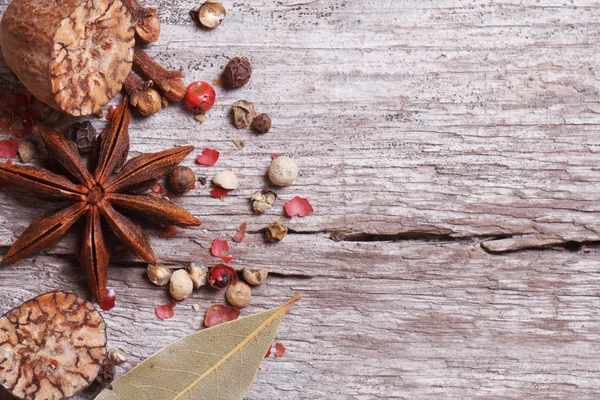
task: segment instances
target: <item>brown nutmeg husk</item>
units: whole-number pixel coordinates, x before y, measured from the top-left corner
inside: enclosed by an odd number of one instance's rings
[[[103,106],[119,92],[124,81],[131,69],[134,43],[134,32],[130,14],[119,0],[66,0],[58,2],[51,0],[14,0],[7,8],[0,23],[0,41],[4,58],[8,65],[26,87],[37,99],[58,110],[75,116],[99,113]]]

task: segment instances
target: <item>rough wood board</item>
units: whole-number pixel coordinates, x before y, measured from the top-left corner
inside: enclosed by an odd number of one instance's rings
[[[166,65],[185,71],[189,80],[213,80],[232,55],[249,56],[256,70],[249,85],[234,92],[218,89],[218,103],[201,126],[176,105],[154,117],[133,122],[131,155],[183,144],[216,147],[223,155],[215,168],[195,166],[191,157],[183,163],[209,178],[220,169],[234,169],[242,186],[223,203],[208,196],[209,186],[175,200],[203,219],[201,229],[184,229],[172,240],[152,239],[158,258],[170,265],[197,258],[212,263],[206,249],[215,235],[230,236],[242,221],[249,221],[250,239],[234,249],[240,265],[267,266],[277,273],[257,292],[250,312],[274,306],[297,290],[306,297],[287,317],[278,336],[288,348],[285,358],[266,362],[248,397],[252,399],[375,398],[519,398],[592,399],[600,395],[598,337],[599,258],[593,244],[574,254],[562,248],[579,249],[579,243],[600,241],[598,166],[600,114],[597,72],[600,7],[594,1],[541,1],[529,6],[515,1],[280,1],[224,2],[229,14],[220,29],[209,32],[196,29],[186,13],[199,5],[191,1],[158,2],[163,25],[160,41],[147,50]],[[189,323],[202,319],[184,302],[169,324],[155,320],[152,308],[167,299],[165,292],[149,286],[141,268],[112,268],[109,282],[120,293],[120,307],[107,314],[113,346],[123,346],[136,363],[170,341],[199,327]],[[73,235],[47,253],[0,270],[0,307],[4,310],[43,291],[63,287],[90,296],[72,260]],[[294,155],[302,169],[296,186],[279,190],[281,201],[265,216],[250,215],[248,195],[265,185],[264,174],[272,153]],[[0,244],[5,250],[44,206],[0,191]],[[294,233],[278,246],[264,246],[257,231],[281,215],[281,204],[295,195],[309,197],[316,213],[289,221]],[[264,136],[233,128],[226,122],[231,102],[245,97],[273,118],[273,130]],[[205,292],[195,295],[203,309],[218,297]],[[117,251],[115,264],[136,266],[130,256]],[[15,84],[6,66],[0,63],[1,82]],[[239,151],[231,141],[240,137],[247,141],[246,149]],[[331,232],[347,241],[333,242],[328,237]]]

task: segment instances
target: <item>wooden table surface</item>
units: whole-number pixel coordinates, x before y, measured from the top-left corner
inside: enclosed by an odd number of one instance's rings
[[[157,229],[148,229],[159,262],[176,268],[196,259],[208,265],[217,263],[208,250],[214,237],[231,238],[241,222],[248,222],[247,240],[231,247],[235,267],[265,267],[272,271],[267,284],[254,290],[252,304],[241,313],[247,315],[278,305],[298,291],[305,297],[287,315],[276,338],[288,348],[283,358],[265,360],[247,399],[499,399],[597,399],[600,394],[600,190],[600,95],[598,91],[600,7],[595,0],[491,1],[325,0],[223,1],[229,15],[214,32],[197,29],[187,14],[199,2],[162,0],[158,6],[163,26],[160,40],[147,51],[166,66],[186,72],[186,81],[214,79],[232,56],[247,56],[255,69],[249,84],[235,92],[217,88],[218,101],[202,125],[176,104],[152,117],[131,122],[131,156],[185,144],[218,149],[222,156],[214,167],[198,166],[191,155],[183,163],[209,179],[219,170],[232,169],[240,178],[240,187],[222,202],[209,196],[210,184],[174,200],[202,219],[201,228],[181,229],[173,239],[159,239]],[[131,360],[117,371],[124,372],[166,344],[199,329],[208,305],[223,302],[223,294],[203,289],[177,305],[174,319],[158,321],[153,308],[169,300],[167,290],[149,284],[143,264],[116,247],[108,282],[117,292],[117,307],[106,313],[110,348],[123,347]],[[74,255],[75,235],[69,235],[54,248],[0,269],[0,312],[48,290],[65,289],[92,298]],[[299,161],[300,175],[294,186],[277,190],[280,199],[266,215],[252,215],[248,196],[266,186],[265,173],[273,153],[290,155]],[[0,243],[3,252],[47,204],[0,191]],[[246,98],[273,118],[273,129],[265,136],[234,128],[227,119],[232,102]],[[316,212],[304,218],[283,218],[283,203],[296,195],[309,198]],[[281,244],[264,244],[261,228],[277,219],[286,221],[292,231]],[[2,86],[17,84],[4,62],[0,72]],[[231,141],[242,138],[247,146],[239,151]]]

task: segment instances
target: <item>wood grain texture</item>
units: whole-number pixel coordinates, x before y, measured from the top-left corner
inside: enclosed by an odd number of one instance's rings
[[[182,163],[209,179],[220,170],[231,169],[239,176],[240,187],[222,202],[209,196],[209,184],[173,200],[203,220],[200,228],[178,230],[178,236],[164,241],[149,227],[158,261],[175,266],[193,260],[214,263],[207,250],[215,237],[231,238],[242,221],[248,222],[249,240],[232,248],[239,266],[265,266],[275,273],[266,286],[255,290],[252,305],[245,314],[275,306],[298,290],[306,296],[285,319],[278,337],[288,348],[285,358],[266,361],[248,399],[498,398],[563,399],[594,399],[600,394],[598,337],[600,209],[598,158],[600,151],[600,110],[598,86],[600,8],[595,1],[482,1],[256,0],[223,3],[229,12],[222,26],[211,32],[196,28],[186,13],[200,4],[189,1],[145,2],[159,8],[163,27],[160,40],[146,50],[169,68],[185,71],[188,80],[213,80],[233,55],[250,57],[255,71],[248,85],[232,92],[217,87],[217,102],[204,124],[198,124],[183,108],[173,105],[152,117],[131,122],[131,156],[181,145],[217,148],[222,156],[214,168],[195,165],[191,156]],[[167,300],[166,291],[149,285],[140,264],[117,246],[108,279],[119,295],[119,306],[106,314],[111,345],[125,348],[131,359],[121,373],[172,340],[199,328],[203,314],[190,309],[196,301],[204,309],[223,298],[205,290],[177,306],[175,319],[162,322],[153,317],[153,307]],[[3,311],[48,289],[65,288],[90,298],[73,256],[74,235],[69,236],[50,251],[0,270],[0,306]],[[273,153],[290,155],[298,160],[301,173],[295,186],[278,190],[279,200],[266,215],[251,215],[249,196],[266,185],[265,174]],[[0,196],[0,244],[5,250],[46,205],[1,191]],[[259,230],[282,215],[282,204],[296,195],[310,198],[316,213],[288,221],[292,233],[278,245],[264,245]],[[270,113],[274,128],[265,136],[234,128],[228,121],[231,104],[240,98],[253,101],[258,112]],[[0,84],[16,84],[5,64],[0,64]],[[247,146],[238,151],[232,140],[245,139]]]

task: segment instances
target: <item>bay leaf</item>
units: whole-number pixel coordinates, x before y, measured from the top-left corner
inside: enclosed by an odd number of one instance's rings
[[[241,400],[247,392],[258,371],[268,349],[272,343],[278,328],[285,314],[301,297],[299,293],[284,304],[276,308],[226,323],[188,335],[168,345],[113,382],[112,389],[104,389],[95,400]]]

